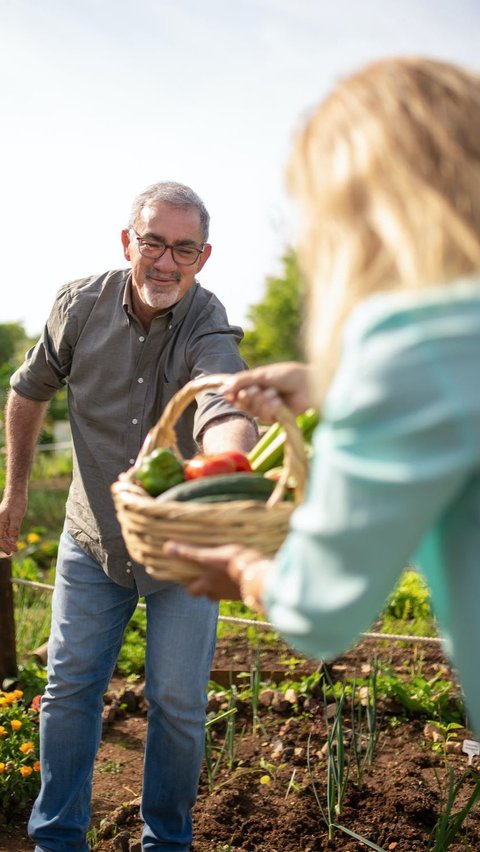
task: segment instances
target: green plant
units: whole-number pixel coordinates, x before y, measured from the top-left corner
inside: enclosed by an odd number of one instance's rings
[[[40,780],[40,766],[38,758],[39,737],[38,732],[38,701],[29,706],[26,705],[22,690],[0,691],[0,809],[8,822],[22,813],[38,792]]]
[[[428,724],[434,727],[440,735],[440,739],[432,743],[432,750],[436,753],[441,755],[443,759],[445,768],[448,772],[449,767],[448,763],[447,746],[448,743],[457,738],[458,734],[457,732],[464,729],[463,725],[455,722],[445,723],[435,720],[429,720]]]
[[[407,681],[400,680],[389,668],[382,667],[377,678],[377,687],[379,694],[392,699],[399,704],[411,715],[424,715],[432,719],[438,719],[448,722],[460,722],[462,718],[463,708],[461,700],[457,693],[457,686],[443,676],[444,672],[438,671],[432,678],[427,679],[421,675],[415,675]]]
[[[385,852],[385,850],[338,822],[338,818],[342,815],[344,797],[349,783],[351,752],[356,753],[359,747],[356,741],[356,733],[353,724],[351,734],[350,754],[346,750],[345,744],[346,740],[343,717],[348,694],[352,695],[352,688],[348,689],[347,684],[343,682],[338,696],[332,688],[332,683],[324,682],[323,686],[324,696],[324,720],[326,728],[326,741],[327,765],[325,799],[325,807],[322,805],[314,776],[311,748],[312,731],[307,740],[307,764],[314,796],[327,828],[329,841],[333,840],[335,830],[339,830],[377,852]],[[327,710],[327,694],[334,695],[335,710],[334,719],[330,719]],[[353,694],[356,692],[353,685]]]
[[[259,703],[259,695],[261,683],[260,672],[260,664],[259,647],[257,643],[256,652],[255,665],[251,667],[250,674],[251,703],[252,709],[252,722],[254,734],[262,727],[262,725],[258,711]]]
[[[352,751],[355,759],[357,770],[357,786],[361,786],[365,765],[372,765],[379,733],[377,706],[377,665],[375,661],[366,685],[353,692],[351,723],[352,731]]]
[[[480,779],[469,770],[463,773],[455,783],[454,769],[449,766],[448,792],[442,812],[431,834],[429,848],[433,852],[445,852],[456,838],[462,828],[465,820],[472,809],[480,798]],[[472,780],[474,784],[472,791],[465,805],[454,814],[453,808],[460,792],[468,780]]]
[[[215,781],[219,771],[225,752],[228,755],[227,764],[230,770],[233,768],[234,760],[235,716],[238,709],[234,706],[230,706],[227,710],[207,720],[206,724],[205,757],[205,763],[207,775],[209,791],[212,792],[215,786]],[[213,735],[213,726],[223,722],[227,722],[225,736],[220,746],[215,746]]]
[[[399,582],[389,597],[385,607],[385,614],[389,614],[404,621],[420,619],[426,619],[432,616],[430,601],[430,593],[428,587],[422,577],[414,569],[407,569],[402,575]]]

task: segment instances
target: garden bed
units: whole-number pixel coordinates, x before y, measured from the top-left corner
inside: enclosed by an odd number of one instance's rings
[[[320,807],[326,808],[325,784],[327,763],[325,706],[321,696],[301,694],[294,705],[273,689],[274,705],[258,704],[258,715],[255,726],[251,700],[237,699],[232,769],[227,768],[225,754],[214,776],[204,768],[194,815],[195,841],[194,852],[316,852],[323,849],[361,850],[369,847],[336,828],[330,841]],[[338,823],[383,849],[398,852],[426,852],[431,832],[445,806],[448,784],[447,766],[452,767],[457,778],[467,769],[467,756],[462,752],[446,754],[424,734],[427,715],[406,713],[394,700],[381,700],[378,707],[377,740],[372,765],[366,765],[360,782],[352,767]],[[114,713],[106,709],[106,726],[95,769],[91,847],[99,852],[122,850],[140,851],[139,801],[147,713],[141,697],[141,684],[135,685],[138,700]],[[375,657],[389,663],[393,671],[406,680],[421,673],[421,683],[435,682],[441,676],[455,680],[437,646],[365,641],[329,667],[328,677],[342,683],[346,675],[365,677]],[[249,642],[220,640],[213,667],[216,673],[232,672],[239,689],[260,671],[264,680],[272,673],[294,683],[319,668],[317,663],[305,660],[280,644],[260,646],[256,653]],[[480,849],[480,815],[478,806],[468,816],[464,829],[447,848],[453,852]],[[0,832],[0,852],[18,852],[32,848],[25,834],[25,823],[19,822],[14,833]],[[224,737],[225,725],[211,726],[212,754],[215,760]],[[210,702],[210,719],[225,708],[225,696],[221,694]],[[470,779],[454,805],[455,812],[463,805],[474,784]],[[118,679],[112,683],[113,704],[126,685]],[[473,736],[467,731],[460,731],[457,750],[464,738]],[[343,730],[348,748],[349,733],[347,716]],[[261,702],[273,698],[260,688]]]

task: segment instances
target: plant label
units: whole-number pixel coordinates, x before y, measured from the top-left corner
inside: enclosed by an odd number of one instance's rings
[[[480,754],[480,742],[473,740],[469,740],[467,739],[463,741],[462,750],[464,753],[468,754],[468,765],[471,765],[473,757]]]

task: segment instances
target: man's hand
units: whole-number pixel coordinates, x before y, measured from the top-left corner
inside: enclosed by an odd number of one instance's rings
[[[7,557],[18,550],[17,542],[19,538],[21,525],[27,506],[27,499],[26,494],[22,494],[4,498],[0,504],[0,550],[4,552]]]

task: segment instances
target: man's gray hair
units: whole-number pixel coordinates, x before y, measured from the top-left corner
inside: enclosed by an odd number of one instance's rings
[[[177,207],[184,207],[191,206],[197,209],[199,214],[203,242],[208,241],[210,217],[205,205],[198,195],[189,187],[181,183],[170,181],[165,181],[153,184],[149,186],[135,198],[131,210],[129,226],[135,228],[138,219],[144,207],[150,204],[165,202]]]

